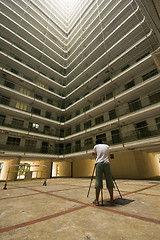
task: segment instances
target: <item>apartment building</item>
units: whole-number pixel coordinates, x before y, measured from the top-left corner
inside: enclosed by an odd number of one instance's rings
[[[1,0],[1,35],[0,54],[1,58],[0,73],[0,161],[2,166],[1,179],[5,178],[7,170],[12,164],[29,163],[45,164],[48,169],[48,177],[52,176],[83,177],[90,176],[94,164],[94,160],[91,153],[96,139],[101,137],[110,147],[110,159],[113,173],[116,177],[129,178],[145,178],[160,175],[157,154],[160,150],[160,53],[159,49],[160,35],[159,9],[156,1],[124,0],[79,0],[75,1],[49,0]]]

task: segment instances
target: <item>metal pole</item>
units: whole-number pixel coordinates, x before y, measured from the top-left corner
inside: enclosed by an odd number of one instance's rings
[[[93,178],[96,165],[95,164],[93,171],[90,184],[87,196],[88,198],[90,190]]]
[[[113,176],[112,177],[118,191],[121,198],[122,198],[122,196],[117,185],[115,180]]]
[[[102,207],[103,205],[103,189],[101,189],[101,195]]]

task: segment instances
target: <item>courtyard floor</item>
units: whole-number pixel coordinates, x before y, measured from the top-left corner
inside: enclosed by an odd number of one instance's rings
[[[56,240],[141,240],[160,240],[160,181],[150,180],[115,180],[122,195],[121,199],[116,187],[114,191],[115,206],[111,206],[109,202],[109,195],[104,182],[103,197],[103,206],[96,206],[92,203],[95,197],[94,180],[91,187],[89,197],[87,195],[90,183],[90,179],[78,178],[53,178],[47,180],[47,186],[43,186],[43,181],[29,181],[9,182],[7,186],[7,190],[3,190],[4,182],[0,182],[0,239],[3,240]]]

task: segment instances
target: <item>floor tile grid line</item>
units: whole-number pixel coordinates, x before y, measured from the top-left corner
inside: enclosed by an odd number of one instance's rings
[[[85,187],[83,188],[89,188],[87,186],[83,186],[70,184],[64,183],[57,183],[54,185],[65,185],[69,186],[67,185],[81,188]],[[34,185],[30,186],[26,186],[29,187],[37,187],[37,185],[33,186]],[[138,186],[140,185],[133,184],[129,184],[130,185]],[[156,185],[160,184],[160,181],[159,183],[155,183],[154,185]],[[18,188],[23,188],[23,186],[19,186]],[[91,186],[91,188],[96,188],[93,186]],[[124,181],[126,180],[122,181],[120,182],[126,182]],[[12,186],[14,186],[13,183]],[[147,184],[143,185],[146,186],[146,185]],[[16,189],[14,188],[13,188],[11,189]],[[128,186],[128,182],[127,184]],[[141,185],[142,187],[142,184]]]
[[[19,224],[5,228],[1,229],[0,232],[1,233],[5,231],[11,231],[11,230],[23,227],[27,225],[31,225],[35,223],[43,221],[59,216],[63,215],[67,213],[69,213],[73,211],[73,209],[71,209],[69,210],[54,214],[44,217],[30,221],[26,223]],[[139,220],[149,221],[158,224],[160,224],[160,221],[151,218],[147,218],[145,217],[132,214],[119,211],[115,210],[112,209],[112,210],[108,208],[100,207],[100,209],[102,209],[106,211],[111,211],[109,212],[116,213],[122,215],[131,217],[141,219]],[[76,208],[74,208],[74,211],[81,209],[83,207],[91,206],[92,207],[96,207],[92,204],[88,204],[81,202],[77,201],[75,202],[83,204],[83,206]],[[70,200],[68,201],[72,201],[74,200],[70,199],[63,197],[63,199]],[[54,194],[55,197],[62,198],[62,197]],[[44,193],[46,192],[41,192]]]
[[[47,194],[48,192],[48,194],[56,192],[67,191],[75,190],[76,189],[81,189],[79,188],[69,188],[67,189],[63,189],[50,191],[44,192],[42,191],[34,193],[22,195],[19,195],[11,197],[6,197],[0,198],[0,200],[14,199],[17,198],[26,197],[39,194],[45,194],[43,193]],[[33,191],[33,189],[30,188],[30,189],[27,190],[32,190]],[[24,188],[29,188],[27,187],[21,187]],[[126,191],[124,191],[128,193],[130,192]],[[119,192],[117,190],[114,191]],[[16,189],[18,189],[17,187]],[[34,190],[35,191],[35,188]]]
[[[29,196],[41,194],[42,193],[32,193],[30,194],[21,195],[10,197],[8,197],[0,198],[0,202],[2,200],[14,199],[17,198],[28,197]]]
[[[0,229],[0,233],[2,233],[14,230],[16,229],[25,227],[31,225],[41,222],[55,218],[66,214],[80,210],[84,208],[88,207],[87,203],[86,205],[81,206],[70,209],[60,212],[53,214],[43,217],[29,221],[19,224],[13,225],[14,226],[5,227]]]
[[[114,213],[125,216],[138,219],[141,220],[151,222],[156,224],[160,224],[160,220],[155,219],[142,216],[130,213],[124,212],[109,208],[110,207],[98,206],[98,207],[92,204],[90,204],[91,206],[102,210],[105,211]]]
[[[37,223],[48,220],[64,215],[72,212],[77,211],[79,210],[91,206],[89,207],[94,207],[100,209],[104,211],[106,211],[118,214],[129,217],[135,218],[140,220],[147,221],[158,224],[160,224],[160,221],[158,220],[145,217],[136,215],[134,214],[127,213],[112,209],[101,207],[100,206],[98,207],[92,204],[85,204],[85,205],[78,207],[73,208],[75,209],[71,209],[57,213],[53,214],[30,221],[15,225],[0,229],[0,233],[2,233],[6,232],[20,228],[22,228]]]
[[[159,197],[160,197],[160,194],[154,194],[142,193],[137,192],[137,194],[148,196]]]
[[[139,193],[139,191],[142,191],[147,189],[158,185],[159,184],[160,184],[160,183],[157,183],[156,185],[149,186],[142,189],[130,192],[128,191],[121,190],[121,192],[127,192],[122,195],[125,196],[126,196],[133,193],[141,194],[145,195],[156,196],[160,196],[160,195],[147,194],[143,193]],[[59,190],[55,190],[46,192],[40,191],[39,194],[42,193],[49,193],[62,191],[66,191],[76,189],[82,188],[82,186],[75,188],[63,189]],[[34,195],[32,194],[25,194],[27,195],[20,196],[1,198],[0,199],[1,200],[14,198],[23,197],[31,195]],[[32,189],[28,187],[22,186],[24,187],[19,186],[18,188],[26,188],[30,190],[35,191],[35,189]],[[117,191],[116,188],[114,191],[118,192]],[[68,186],[72,186],[74,185],[70,185]],[[85,185],[84,188],[86,188]],[[34,196],[36,194],[35,192]],[[59,185],[61,185],[60,183]],[[107,190],[106,188],[105,190]],[[115,196],[114,198],[116,198]]]
[[[146,221],[155,222],[153,223],[160,224],[160,220],[158,220],[154,219],[141,216],[133,214],[123,212],[115,210],[113,210],[113,212],[121,215],[128,216],[140,219]],[[83,204],[85,205],[89,205],[93,207],[95,205],[93,204],[87,204],[83,202],[68,198],[54,194],[49,193],[47,194],[53,196],[66,200],[71,201],[77,203]],[[135,192],[131,192],[125,195],[129,195]],[[109,199],[104,199],[104,201],[109,201]],[[102,207],[103,210],[107,209],[103,207]],[[116,196],[115,198],[117,198]]]

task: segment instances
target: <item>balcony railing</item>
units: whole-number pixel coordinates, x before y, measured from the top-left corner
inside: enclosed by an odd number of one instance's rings
[[[18,144],[14,142],[10,142],[9,144],[3,143],[0,144],[0,149],[1,151],[22,152],[49,154],[61,155],[80,152],[91,150],[93,149],[94,144],[90,143],[84,145],[86,146],[81,146],[81,144],[75,145],[74,147],[69,144],[61,144],[61,143],[56,146],[52,148],[47,146],[48,145],[40,147],[42,148],[37,148],[34,146],[20,146],[20,141]],[[113,134],[104,141],[105,144],[106,142],[109,146],[113,146],[119,144],[132,142],[140,140],[143,140],[160,136],[160,124],[156,124],[152,125],[147,125],[136,129],[131,131],[132,130],[125,132],[121,133],[119,129],[119,133]]]

